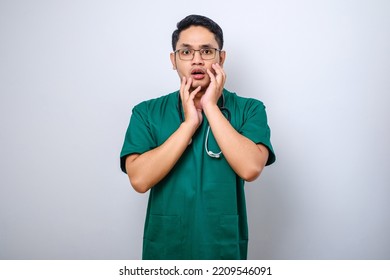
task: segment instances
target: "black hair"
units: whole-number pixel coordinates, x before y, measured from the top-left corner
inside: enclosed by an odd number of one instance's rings
[[[201,26],[206,28],[211,32],[213,33],[218,44],[220,49],[224,48],[223,47],[223,32],[220,26],[212,20],[204,16],[198,15],[189,15],[177,23],[177,29],[173,32],[172,37],[172,47],[175,52],[176,48],[176,45],[179,39],[180,33],[184,30],[192,26]]]

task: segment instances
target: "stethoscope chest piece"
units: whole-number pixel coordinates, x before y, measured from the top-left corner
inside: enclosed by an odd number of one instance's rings
[[[211,129],[210,126],[208,126],[206,135],[205,140],[205,145],[204,143],[205,150],[208,155],[209,156],[213,158],[219,159],[222,153],[222,151],[221,151],[217,153],[215,153],[209,150],[208,147],[208,142],[210,130]]]

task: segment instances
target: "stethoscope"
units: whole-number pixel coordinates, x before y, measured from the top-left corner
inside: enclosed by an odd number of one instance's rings
[[[205,141],[204,145],[207,155],[213,158],[217,158],[218,159],[222,153],[222,151],[216,153],[208,149],[208,140],[210,132],[210,125],[208,125]],[[225,98],[223,92],[222,95],[222,105],[223,106],[219,107],[223,115],[227,118],[230,123],[231,120],[231,114],[229,110],[225,106]],[[180,94],[178,94],[178,105],[177,107],[179,115],[180,121],[182,123],[184,122],[183,118],[181,102]],[[190,143],[191,144],[192,140]]]

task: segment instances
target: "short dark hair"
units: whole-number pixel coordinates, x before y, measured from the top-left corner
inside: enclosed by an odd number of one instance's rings
[[[220,49],[222,49],[224,41],[223,40],[223,32],[220,26],[215,22],[209,18],[199,15],[189,15],[177,23],[177,29],[173,32],[172,37],[172,47],[174,51],[176,50],[176,46],[179,39],[180,33],[184,30],[192,26],[201,26],[206,28],[211,32],[213,33],[218,44]]]

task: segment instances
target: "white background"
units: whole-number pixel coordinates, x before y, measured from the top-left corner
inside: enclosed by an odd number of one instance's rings
[[[171,34],[177,22],[188,14],[203,14],[217,21],[224,30],[227,59],[225,66],[228,77],[226,88],[241,95],[261,99],[266,105],[277,162],[264,170],[260,179],[246,186],[250,233],[249,259],[390,259],[390,167],[390,111],[390,2],[383,0],[349,0],[244,1],[107,1],[54,1],[0,0],[0,259],[140,259],[147,195],[135,194],[119,167],[119,155],[132,107],[141,101],[177,90],[180,84],[168,58],[171,48]]]

